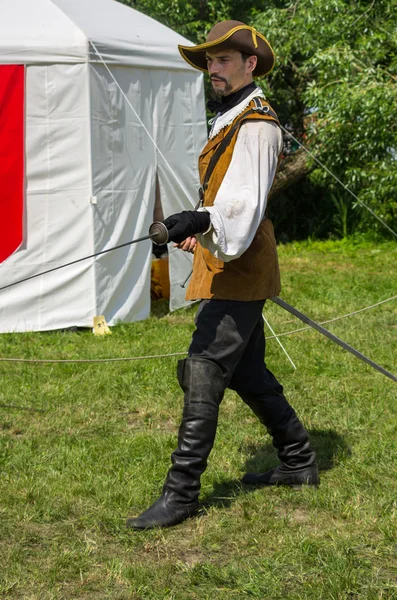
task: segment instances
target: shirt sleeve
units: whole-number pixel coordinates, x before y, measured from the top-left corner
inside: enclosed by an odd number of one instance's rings
[[[213,206],[198,209],[210,212],[211,226],[206,233],[196,235],[202,246],[206,248],[218,259],[228,262],[239,257],[248,249],[261,222],[264,219],[268,195],[277,169],[278,157],[282,149],[282,135],[280,129],[274,122],[262,121],[244,123],[240,128],[230,164],[215,198]]]

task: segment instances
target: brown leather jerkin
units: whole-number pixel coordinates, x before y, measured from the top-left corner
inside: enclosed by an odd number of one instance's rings
[[[280,277],[274,231],[271,221],[266,217],[261,223],[249,248],[238,258],[227,262],[217,259],[197,242],[194,255],[193,271],[186,295],[186,300],[211,299],[251,301],[275,297],[281,292]],[[202,206],[212,206],[219,188],[227,171],[231,161],[239,130],[242,124],[250,120],[266,120],[278,123],[277,117],[268,103],[260,99],[261,105],[270,112],[263,114],[257,110],[257,97],[247,107],[230,125],[224,128],[213,138],[208,141],[199,158],[199,171],[201,184],[205,186]],[[216,163],[209,177],[206,175],[211,159],[231,131],[234,130],[226,146],[217,158]]]

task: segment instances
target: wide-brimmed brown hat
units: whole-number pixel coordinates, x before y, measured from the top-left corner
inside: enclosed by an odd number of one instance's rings
[[[208,34],[205,43],[194,46],[188,46],[178,45],[179,52],[186,61],[194,67],[198,69],[207,72],[207,66],[206,54],[207,50],[218,51],[229,49],[233,49],[251,55],[256,55],[258,60],[257,65],[253,73],[254,76],[263,76],[269,73],[273,68],[275,61],[275,55],[269,43],[263,35],[259,33],[256,29],[239,21],[231,20],[226,20],[215,25]]]

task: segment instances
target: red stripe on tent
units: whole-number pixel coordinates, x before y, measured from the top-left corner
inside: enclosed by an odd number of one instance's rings
[[[7,258],[19,247],[23,240],[24,175],[24,65],[0,65],[0,72],[0,263]]]

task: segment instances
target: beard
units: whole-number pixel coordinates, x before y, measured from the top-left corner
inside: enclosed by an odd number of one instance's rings
[[[233,87],[226,79],[220,77],[215,79],[222,81],[226,84],[225,85],[223,89],[216,89],[212,84],[212,90],[214,95],[216,99],[221,99],[232,91]]]

